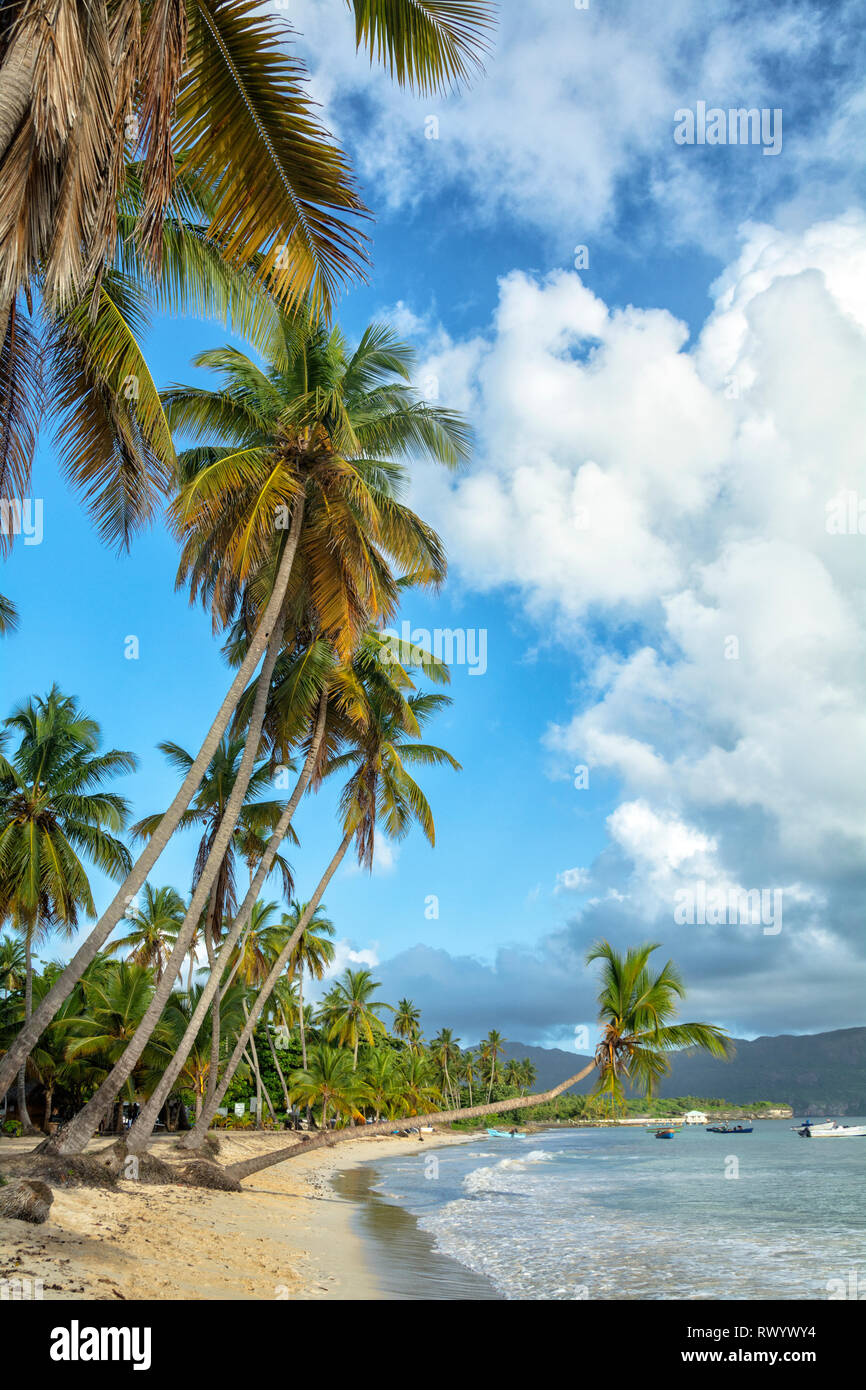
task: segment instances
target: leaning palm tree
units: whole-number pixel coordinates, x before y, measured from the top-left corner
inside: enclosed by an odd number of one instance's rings
[[[266,761],[254,764],[258,737],[245,742],[223,739],[214,754],[192,806],[180,817],[180,827],[202,830],[193,875],[192,894],[138,1034],[82,1110],[53,1137],[53,1148],[69,1152],[84,1146],[117,1094],[127,1081],[160,1018],[184,959],[188,955],[207,903],[204,934],[209,961],[214,962],[213,938],[220,933],[224,913],[234,911],[235,849],[249,850],[248,831],[273,828],[282,813],[281,802],[261,799],[262,787],[270,785],[270,767]],[[182,747],[170,742],[159,745],[175,766],[183,772],[193,761]],[[132,832],[141,837],[158,835],[162,817],[155,815],[138,822]],[[285,861],[277,853],[269,860],[269,870],[276,865],[281,871],[285,891],[291,891],[291,873]],[[214,1005],[211,1042],[214,1049],[213,1079],[219,1048],[219,1005]],[[260,731],[264,707],[264,689],[258,694],[255,715]],[[262,679],[269,669],[267,656]]]
[[[430,805],[409,770],[413,763],[429,766],[447,765],[459,770],[460,765],[446,750],[416,741],[425,722],[450,701],[442,694],[416,694],[404,699],[396,698],[389,669],[369,659],[359,669],[359,694],[364,696],[364,718],[354,732],[353,747],[328,759],[324,776],[349,768],[351,773],[340,798],[344,835],[304,913],[265,982],[215,1096],[204,1111],[197,1126],[183,1142],[188,1148],[199,1145],[241,1058],[246,1041],[290,955],[312,917],[330,881],[354,841],[358,862],[371,868],[377,826],[383,822],[388,836],[398,841],[406,836],[416,821],[431,844],[435,844],[435,829]]]
[[[71,415],[70,468],[84,452],[83,489],[108,533],[127,542],[133,526],[153,513],[152,499],[173,475],[173,451],[153,383],[122,306],[124,265],[119,256],[115,296],[105,298],[106,257],[112,245],[164,268],[155,283],[170,298],[194,297],[211,284],[227,309],[235,302],[217,268],[242,264],[293,303],[309,290],[313,302],[328,300],[334,278],[351,269],[359,243],[342,216],[361,210],[341,157],[310,118],[300,63],[279,51],[273,24],[250,0],[164,0],[153,9],[142,49],[136,0],[93,10],[87,0],[65,6],[62,42],[38,0],[14,0],[0,34],[0,175],[0,403],[8,427],[0,471],[25,496],[39,416],[39,361],[20,301],[39,280],[42,304],[54,304],[73,352],[57,355],[67,392],[59,405]],[[425,92],[462,81],[478,58],[493,19],[487,0],[354,0],[357,42],[384,59],[397,79]],[[234,680],[170,809],[111,903],[0,1063],[1,1094],[39,1035],[94,958],[167,845],[262,655],[281,607],[295,545],[285,548],[276,585]],[[167,205],[173,185],[206,212],[203,235],[186,237],[174,277],[165,272]],[[143,155],[144,176],[125,180],[140,191],[134,218],[144,235],[118,235],[116,212],[128,137]],[[33,173],[40,191],[23,221],[14,212]],[[174,179],[173,155],[180,141],[182,173]],[[96,410],[81,422],[82,401]],[[88,339],[99,329],[97,351]],[[78,298],[82,270],[88,282]],[[249,192],[238,197],[238,178]],[[200,261],[212,255],[205,275]]]
[[[686,993],[681,975],[669,960],[656,975],[650,968],[650,957],[659,945],[651,942],[620,955],[607,941],[599,941],[587,951],[587,963],[602,961],[602,978],[598,998],[601,1038],[592,1061],[576,1074],[544,1092],[485,1104],[413,1116],[416,1123],[445,1123],[523,1109],[551,1101],[594,1073],[598,1073],[593,1095],[622,1096],[625,1084],[646,1091],[670,1068],[670,1057],[685,1049],[698,1048],[719,1059],[730,1057],[734,1045],[723,1029],[707,1023],[677,1023],[678,1002]],[[319,1144],[316,1138],[303,1146],[275,1151],[264,1157],[229,1166],[228,1173],[239,1180]],[[381,1133],[394,1123],[390,1121],[365,1127],[365,1136]]]
[[[270,340],[271,357],[265,371],[231,348],[198,359],[223,372],[222,389],[180,388],[168,395],[166,409],[172,425],[207,441],[180,455],[181,489],[173,513],[184,544],[180,578],[189,581],[192,597],[209,601],[217,626],[242,621],[238,670],[213,724],[174,799],[117,895],[0,1063],[0,1089],[107,938],[177,827],[259,662],[265,656],[245,726],[246,743],[235,789],[193,898],[177,950],[183,954],[222,861],[258,750],[272,675],[281,650],[313,645],[349,658],[366,621],[391,617],[402,592],[389,567],[391,560],[415,582],[435,586],[445,575],[445,559],[438,537],[398,499],[406,480],[405,457],[421,456],[454,468],[469,455],[469,432],[460,415],[425,403],[409,386],[414,354],[384,326],[370,326],[353,352],[337,330],[327,331],[303,318],[280,314]],[[305,711],[312,720],[321,691],[307,681]]]
[[[393,1007],[373,997],[381,982],[374,981],[369,970],[353,970],[347,967],[341,980],[337,981],[332,992],[332,1019],[329,1032],[331,1038],[352,1048],[353,1060],[353,1072],[357,1070],[359,1045],[362,1040],[372,1047],[386,1030],[380,1015],[382,1011]]]
[[[435,586],[444,577],[445,562],[438,536],[397,499],[406,476],[400,457],[415,453],[455,467],[466,455],[470,437],[461,416],[423,403],[409,385],[413,353],[382,325],[369,327],[352,353],[340,333],[283,316],[268,372],[234,349],[217,350],[198,359],[222,370],[224,389],[180,388],[168,396],[172,425],[208,436],[227,435],[233,442],[189,449],[181,457],[183,485],[174,511],[185,540],[180,579],[189,579],[192,596],[209,600],[216,623],[227,624],[240,611],[254,634],[273,621],[247,727],[241,770],[189,907],[187,918],[144,1025],[154,1027],[230,838],[258,748],[273,671],[281,648],[301,645],[313,630],[350,658],[368,619],[390,617],[402,592],[388,565],[392,559],[417,582]],[[92,1101],[87,1116],[73,1122],[56,1141],[67,1152],[82,1147],[110,1098],[110,1084],[124,1084],[123,1068],[136,1064],[132,1054]],[[165,838],[165,816],[150,842]],[[240,931],[246,920],[242,913],[232,929]],[[271,841],[289,825],[282,820]]]
[[[124,936],[107,944],[104,954],[108,956],[128,951],[127,959],[151,968],[157,982],[161,979],[167,957],[175,941],[186,910],[184,901],[174,888],[166,886],[156,889],[148,882],[144,887],[142,905],[132,904],[128,915],[131,927]]]
[[[282,801],[262,796],[272,785],[272,770],[269,760],[263,758],[254,767],[241,801],[236,826],[220,861],[207,900],[202,933],[209,966],[213,970],[225,919],[233,917],[237,909],[236,885],[237,861],[241,858],[249,864],[261,862],[268,837],[282,817]],[[224,737],[217,748],[189,808],[180,819],[179,829],[194,829],[200,832],[194,864],[191,888],[194,892],[201,879],[222,826],[228,803],[238,783],[244,750],[244,740]],[[194,760],[180,745],[167,741],[158,745],[172,765],[182,774],[187,774]],[[213,1006],[211,1036],[213,1052],[208,1084],[215,1085],[220,1043],[220,1006],[217,999]],[[292,874],[288,863],[279,852],[271,858],[268,873],[278,872],[286,895],[292,892]],[[157,831],[163,815],[157,814],[142,819],[132,827],[132,834],[147,839]],[[192,925],[184,914],[174,942],[182,931]]]
[[[11,757],[0,757],[0,920],[6,917],[23,936],[25,947],[25,1022],[32,1014],[32,947],[58,930],[71,936],[78,927],[80,912],[96,915],[83,855],[109,876],[117,879],[129,870],[130,854],[114,832],[124,829],[128,805],[122,797],[103,789],[106,780],[134,769],[137,761],[132,753],[114,749],[102,752],[99,725],[83,713],[76,701],[53,686],[45,698],[35,697],[16,709],[4,723],[5,737],[20,736]],[[30,1129],[24,1098],[26,1052],[19,1063],[19,1106],[25,1126]]]

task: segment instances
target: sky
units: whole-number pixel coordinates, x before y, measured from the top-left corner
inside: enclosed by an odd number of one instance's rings
[[[591,941],[658,942],[685,975],[688,1013],[747,1037],[864,1025],[864,880],[866,433],[865,25],[858,3],[647,3],[643,0],[508,0],[484,72],[467,91],[439,100],[403,94],[356,52],[344,0],[292,0],[273,9],[291,22],[324,121],[350,153],[374,221],[370,282],[344,296],[338,318],[351,339],[372,319],[388,318],[418,351],[417,383],[431,399],[466,412],[475,430],[475,455],[460,477],[415,465],[409,500],[444,536],[450,579],[439,597],[412,596],[400,618],[417,630],[460,633],[468,656],[453,666],[452,704],[429,731],[463,766],[424,775],[438,830],[434,850],[418,834],[397,846],[381,841],[371,877],[345,866],[325,895],[339,940],[336,965],[370,964],[386,998],[413,997],[429,1034],[447,1025],[468,1045],[494,1026],[512,1040],[566,1047],[594,1030],[594,972],[583,961]],[[177,783],[154,745],[168,738],[196,751],[227,682],[208,616],[175,591],[176,546],[159,526],[120,558],[104,549],[56,470],[49,438],[43,440],[35,476],[45,512],[42,544],[16,547],[0,586],[21,608],[22,630],[1,646],[3,710],[56,681],[102,723],[106,744],[136,751],[140,769],[120,784],[137,817],[168,805]],[[196,379],[189,357],[228,336],[219,325],[157,320],[147,346],[159,384]],[[304,803],[293,860],[299,897],[309,897],[339,838],[331,793]],[[766,111],[759,143],[680,143],[684,112]],[[188,889],[194,842],[181,836],[164,853],[150,881]],[[728,905],[747,892],[763,908],[746,921]],[[139,638],[138,659],[125,659],[128,636]],[[96,875],[98,907],[112,894]]]

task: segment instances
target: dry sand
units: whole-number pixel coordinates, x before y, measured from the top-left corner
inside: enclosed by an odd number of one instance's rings
[[[41,1280],[45,1300],[226,1299],[377,1299],[382,1296],[368,1267],[363,1244],[352,1227],[352,1204],[335,1196],[328,1179],[335,1173],[368,1160],[450,1144],[471,1142],[471,1136],[442,1132],[417,1140],[378,1136],[344,1142],[333,1148],[300,1155],[244,1180],[242,1194],[120,1180],[115,1190],[57,1186],[49,1220],[41,1227],[0,1218],[0,1279]],[[235,1162],[291,1143],[290,1134],[221,1134],[220,1164]],[[1,1140],[0,1173],[4,1157],[29,1151],[33,1140]],[[173,1160],[173,1136],[156,1140],[151,1152]]]

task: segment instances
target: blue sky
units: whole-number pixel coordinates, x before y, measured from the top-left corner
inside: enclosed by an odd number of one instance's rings
[[[474,420],[477,456],[459,482],[417,469],[412,500],[446,537],[452,573],[440,598],[411,600],[414,626],[487,631],[487,671],[454,670],[452,707],[430,731],[464,766],[426,779],[439,831],[435,852],[417,836],[383,856],[372,877],[342,871],[325,898],[341,939],[340,961],[369,959],[390,996],[413,994],[431,1031],[448,1023],[469,1043],[492,1025],[523,1042],[564,1042],[592,1018],[592,982],[580,959],[589,941],[603,933],[620,944],[652,937],[683,965],[693,1011],[747,1035],[862,1025],[863,760],[863,536],[828,536],[823,506],[840,489],[862,489],[863,383],[866,378],[866,218],[863,211],[863,23],[856,4],[669,4],[619,3],[506,5],[487,73],[468,93],[435,102],[400,93],[356,55],[340,0],[300,0],[289,9],[326,120],[351,152],[375,221],[371,282],[346,296],[338,316],[351,338],[373,317],[390,316],[418,347],[419,377]],[[56,680],[102,723],[107,744],[136,750],[142,767],[124,786],[138,816],[166,805],[176,785],[154,745],[167,737],[195,749],[227,682],[207,617],[174,592],[175,546],[159,527],[119,559],[104,549],[58,475],[46,439],[36,467],[46,524],[42,545],[15,549],[1,586],[21,607],[22,630],[0,650],[4,707]],[[679,146],[672,140],[676,110],[706,106],[782,109],[783,148],[775,157],[754,146]],[[751,923],[678,925],[672,905],[699,881],[717,889],[782,891],[786,918],[778,934]],[[147,346],[158,382],[192,379],[191,354],[227,336],[217,325],[157,321]],[[308,897],[336,839],[332,800],[325,794],[298,819],[297,886]],[[192,842],[170,845],[152,880],[188,888]],[[140,659],[124,660],[124,638],[139,637]],[[588,766],[589,788],[574,787],[575,766]],[[424,916],[429,894],[439,898],[439,918]]]

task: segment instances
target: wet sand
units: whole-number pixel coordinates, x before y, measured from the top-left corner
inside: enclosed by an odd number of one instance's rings
[[[382,1198],[373,1188],[386,1169],[386,1164],[366,1162],[336,1174],[331,1184],[339,1197],[353,1205],[353,1227],[363,1240],[365,1253],[379,1297],[388,1300],[496,1300],[502,1297],[491,1282],[448,1257],[435,1251],[433,1238],[419,1228],[416,1218],[401,1207]]]
[[[38,1280],[45,1300],[373,1300],[410,1295],[390,1290],[403,1282],[394,1272],[413,1266],[439,1270],[438,1258],[422,1257],[418,1243],[390,1264],[381,1257],[381,1244],[364,1225],[363,1212],[378,1213],[385,1204],[364,1196],[365,1181],[351,1200],[332,1186],[334,1176],[390,1154],[425,1151],[433,1147],[472,1141],[465,1135],[442,1131],[423,1142],[386,1136],[352,1139],[334,1147],[291,1158],[244,1180],[242,1193],[224,1193],[172,1184],[157,1186],[122,1179],[113,1190],[56,1186],[49,1220],[41,1226],[0,1218],[0,1279]],[[227,1164],[288,1146],[290,1135],[238,1132],[221,1135],[220,1163]],[[29,1152],[33,1140],[0,1140],[0,1173],[4,1156]],[[151,1148],[168,1162],[178,1161],[174,1136],[163,1136]],[[415,1228],[414,1219],[401,1213],[371,1217],[383,1235],[382,1221]],[[104,1141],[92,1144],[91,1151],[104,1147]]]

